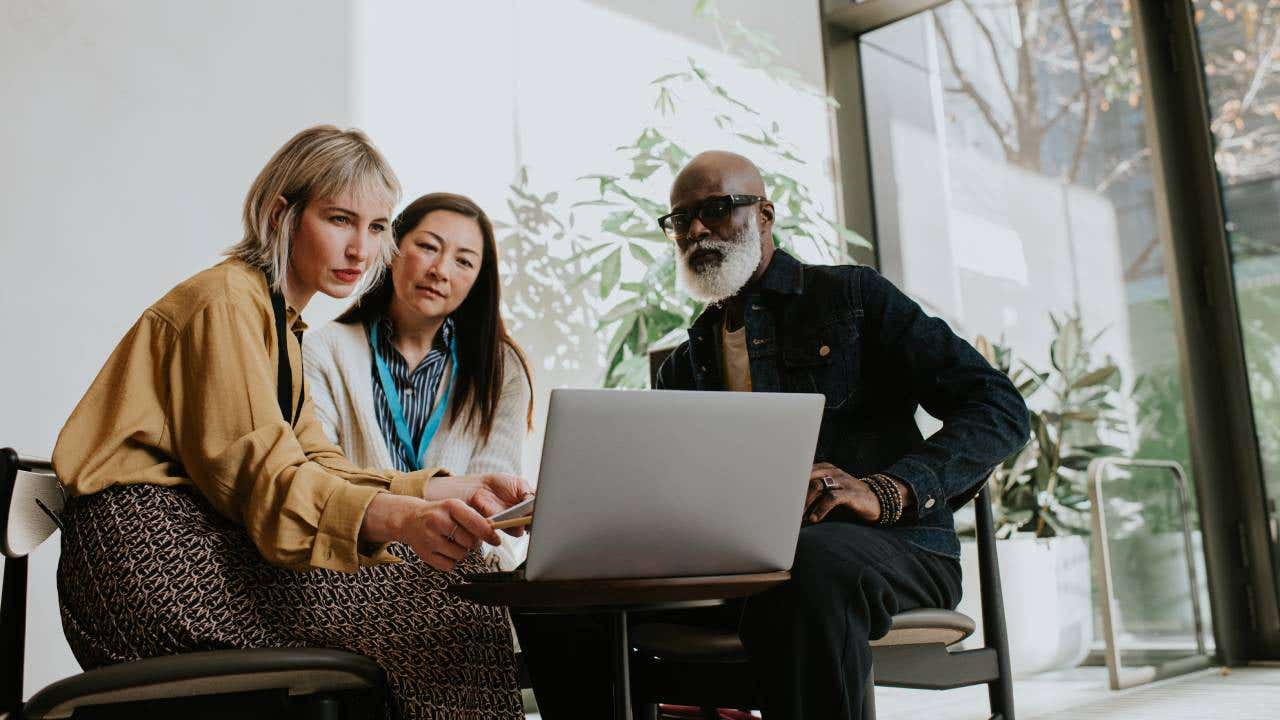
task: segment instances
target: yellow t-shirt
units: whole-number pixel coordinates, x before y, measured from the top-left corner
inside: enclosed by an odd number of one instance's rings
[[[728,330],[727,323],[722,326],[722,367],[725,389],[730,391],[745,392],[750,392],[752,388],[746,340],[745,325],[732,332]]]

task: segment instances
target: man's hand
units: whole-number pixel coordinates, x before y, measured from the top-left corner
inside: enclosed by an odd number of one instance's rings
[[[823,462],[812,465],[803,521],[810,524],[820,522],[833,510],[840,507],[848,508],[858,520],[872,524],[877,523],[881,515],[881,507],[877,496],[865,482],[828,463]],[[904,507],[909,507],[911,500],[910,487],[899,480],[893,480],[903,500]],[[823,492],[823,477],[830,477],[838,487],[828,492]]]
[[[523,478],[508,473],[495,473],[473,476],[449,476],[433,478],[427,485],[426,500],[459,499],[486,518],[512,506],[533,494],[531,487]],[[507,534],[518,537],[524,534],[524,527],[504,529]]]

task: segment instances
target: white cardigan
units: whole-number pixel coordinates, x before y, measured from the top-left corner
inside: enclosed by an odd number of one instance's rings
[[[303,349],[306,390],[314,404],[315,413],[330,440],[339,446],[348,459],[362,467],[391,468],[395,466],[376,417],[372,384],[372,356],[362,323],[346,324],[334,321],[304,335]],[[482,446],[476,422],[469,431],[451,423],[450,413],[446,412],[424,458],[424,467],[444,467],[455,476],[502,472],[519,475],[527,426],[527,412],[530,395],[529,383],[515,350],[507,347],[504,359],[504,381],[489,441]],[[493,552],[502,569],[513,569],[523,558],[527,545],[527,536],[515,539],[502,532],[503,545]]]

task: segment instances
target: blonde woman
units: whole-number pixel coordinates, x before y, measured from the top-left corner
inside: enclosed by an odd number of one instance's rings
[[[479,544],[500,542],[483,516],[518,502],[529,490],[513,475],[448,476],[438,467],[404,472],[356,468],[323,435],[302,370],[300,313],[316,293],[347,298],[365,274],[379,275],[393,251],[388,219],[400,193],[397,177],[361,132],[322,126],[300,132],[276,153],[259,175],[245,199],[243,240],[228,251],[229,259],[181,283],[147,310],[116,348],[59,435],[52,461],[69,494],[58,580],[64,628],[77,659],[86,667],[184,651],[234,647],[308,646],[339,647],[366,654],[384,666],[393,695],[393,715],[440,718],[522,718],[507,624],[502,612],[461,602],[443,592],[459,570],[480,570]]]
[[[523,353],[507,332],[500,310],[500,283],[494,227],[482,209],[467,197],[449,193],[431,193],[412,201],[391,224],[397,252],[387,273],[369,287],[352,306],[334,322],[308,335],[304,344],[304,365],[318,416],[329,437],[356,463],[373,467],[390,467],[408,472],[423,467],[443,467],[456,474],[520,473],[522,448],[532,415],[530,371]],[[518,539],[510,537],[490,558],[507,570],[519,563],[523,548]]]

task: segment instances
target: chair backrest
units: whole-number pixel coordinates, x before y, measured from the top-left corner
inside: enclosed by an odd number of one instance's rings
[[[48,461],[22,457],[12,448],[0,449],[0,549],[6,557],[15,559],[25,557],[53,534],[59,527],[58,515],[64,507],[65,497],[57,477]]]

